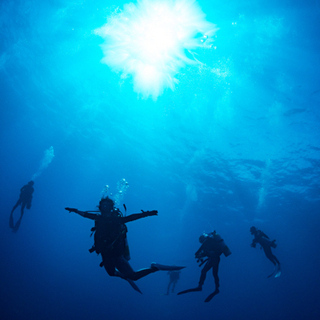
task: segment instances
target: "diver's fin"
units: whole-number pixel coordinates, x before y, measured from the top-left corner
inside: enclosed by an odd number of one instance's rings
[[[274,270],[273,273],[268,276],[268,278],[272,277],[273,276],[276,278],[280,276],[281,274],[281,269],[279,265],[277,265]]]
[[[180,270],[186,267],[182,266],[174,266],[164,265],[156,263],[151,263],[151,268],[157,268],[158,270],[165,271],[169,271]]]
[[[207,302],[211,301],[212,298],[219,293],[219,289],[216,289],[215,291],[208,296],[205,300],[205,302]]]
[[[281,274],[281,270],[278,270],[274,277],[276,278],[280,276]]]
[[[10,215],[9,222],[9,227],[13,229],[14,227],[13,216],[12,212]]]
[[[275,275],[275,278],[279,277],[281,274],[281,268],[279,264],[277,270],[277,271]]]
[[[14,227],[12,229],[14,233],[18,233],[17,232],[20,226],[21,222],[21,218],[19,218],[19,219],[16,223]]]
[[[194,292],[202,291],[202,287],[195,287],[197,288],[193,288],[182,291],[176,294],[178,295],[185,294],[185,293]]]
[[[130,285],[131,285],[133,289],[141,294],[143,293],[141,291],[134,281],[130,279],[126,279]]]
[[[275,275],[275,274],[277,270],[276,267],[273,272],[269,275],[266,277],[269,278]]]

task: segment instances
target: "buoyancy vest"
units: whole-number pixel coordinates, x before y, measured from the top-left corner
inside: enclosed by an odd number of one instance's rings
[[[130,258],[130,256],[128,244],[127,237],[126,238],[127,229],[126,225],[121,221],[121,216],[115,217],[111,217],[100,215],[95,219],[95,226],[91,230],[94,234],[94,246],[88,251],[93,252],[100,253],[104,256],[118,256],[123,255],[128,261]]]
[[[198,251],[199,253],[202,252],[204,257],[205,256],[209,256],[211,254],[209,253],[214,254],[219,256],[223,253],[226,257],[230,255],[231,253],[230,249],[228,247],[223,240],[220,235],[215,232],[211,233],[212,234],[207,235],[205,240],[202,245]]]

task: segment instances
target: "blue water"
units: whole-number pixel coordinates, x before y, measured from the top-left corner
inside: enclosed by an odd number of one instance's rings
[[[191,66],[181,71],[175,91],[167,90],[155,101],[141,99],[133,90],[130,79],[123,80],[102,63],[101,38],[91,32],[105,23],[110,10],[123,5],[124,1],[2,0],[0,6],[0,168],[1,186],[0,247],[1,261],[0,304],[1,320],[140,319],[260,319],[320,319],[319,245],[320,85],[319,75],[320,65],[320,4],[319,0],[291,1],[234,1],[200,0],[200,5],[210,21],[219,27],[214,49],[198,53],[204,66]],[[176,287],[177,292],[197,285],[201,272],[193,256],[199,245],[198,238],[202,232],[216,230],[225,240],[232,252],[229,257],[220,257],[220,293],[209,304],[203,301],[214,289],[213,277],[209,272],[202,292],[178,296],[174,294],[165,295],[169,278],[166,272],[155,273],[137,282],[144,295],[137,294],[124,280],[109,277],[103,268],[99,268],[100,257],[88,252],[94,239],[90,238],[91,221],[64,210],[67,206],[94,211],[105,184],[115,195],[117,182],[125,178],[130,186],[123,199],[130,213],[156,209],[160,215],[128,223],[128,233],[133,269],[148,267],[152,261],[186,266]],[[18,198],[20,189],[39,168],[45,151],[53,145],[55,157],[36,180],[32,208],[25,211],[19,231],[13,234],[8,224],[10,211]],[[266,279],[274,269],[261,250],[249,247],[252,240],[249,229],[253,224],[279,243],[274,252],[282,264],[282,277]]]

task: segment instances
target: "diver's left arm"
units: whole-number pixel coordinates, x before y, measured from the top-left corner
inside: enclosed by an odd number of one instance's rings
[[[150,211],[145,211],[141,210],[142,212],[143,213],[132,214],[128,216],[124,217],[121,218],[122,222],[125,223],[137,220],[143,218],[151,216],[157,216],[158,211],[154,210]]]

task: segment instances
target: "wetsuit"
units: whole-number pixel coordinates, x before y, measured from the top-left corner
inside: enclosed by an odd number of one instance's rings
[[[200,253],[202,257],[208,257],[208,259],[206,263],[201,272],[200,280],[199,281],[199,288],[200,286],[201,288],[205,281],[207,272],[212,268],[213,278],[214,276],[216,290],[218,290],[219,286],[219,282],[218,271],[220,260],[220,255],[223,253],[216,249],[216,241],[211,237],[207,237],[207,238],[196,253],[197,254],[194,255],[199,256]]]
[[[126,279],[137,280],[145,276],[159,270],[152,267],[135,271],[133,270],[126,257],[126,235],[127,229],[125,223],[156,214],[154,211],[134,214],[124,217],[119,215],[115,216],[109,216],[78,211],[77,213],[85,217],[95,221],[95,226],[92,231],[96,231],[94,237],[95,243],[92,251],[95,251],[102,256],[102,261],[101,265],[103,265],[105,269],[110,276],[118,276]]]
[[[33,196],[32,197],[34,190],[33,185],[33,181],[32,181],[28,183],[29,184],[23,186],[20,190],[20,195],[18,200],[14,207],[12,209],[9,220],[9,227],[13,229],[13,232],[17,232],[20,226],[21,222],[24,212],[24,208],[30,209]],[[21,206],[21,214],[15,225],[14,224],[13,217],[13,213],[15,210],[20,204]]]
[[[274,265],[280,265],[280,263],[274,254],[272,253],[271,248],[272,247],[276,248],[275,240],[271,241],[270,240],[270,239],[265,233],[260,230],[256,230],[254,234],[254,238],[251,245],[252,247],[256,247],[256,244],[259,243],[263,249],[266,256]]]

